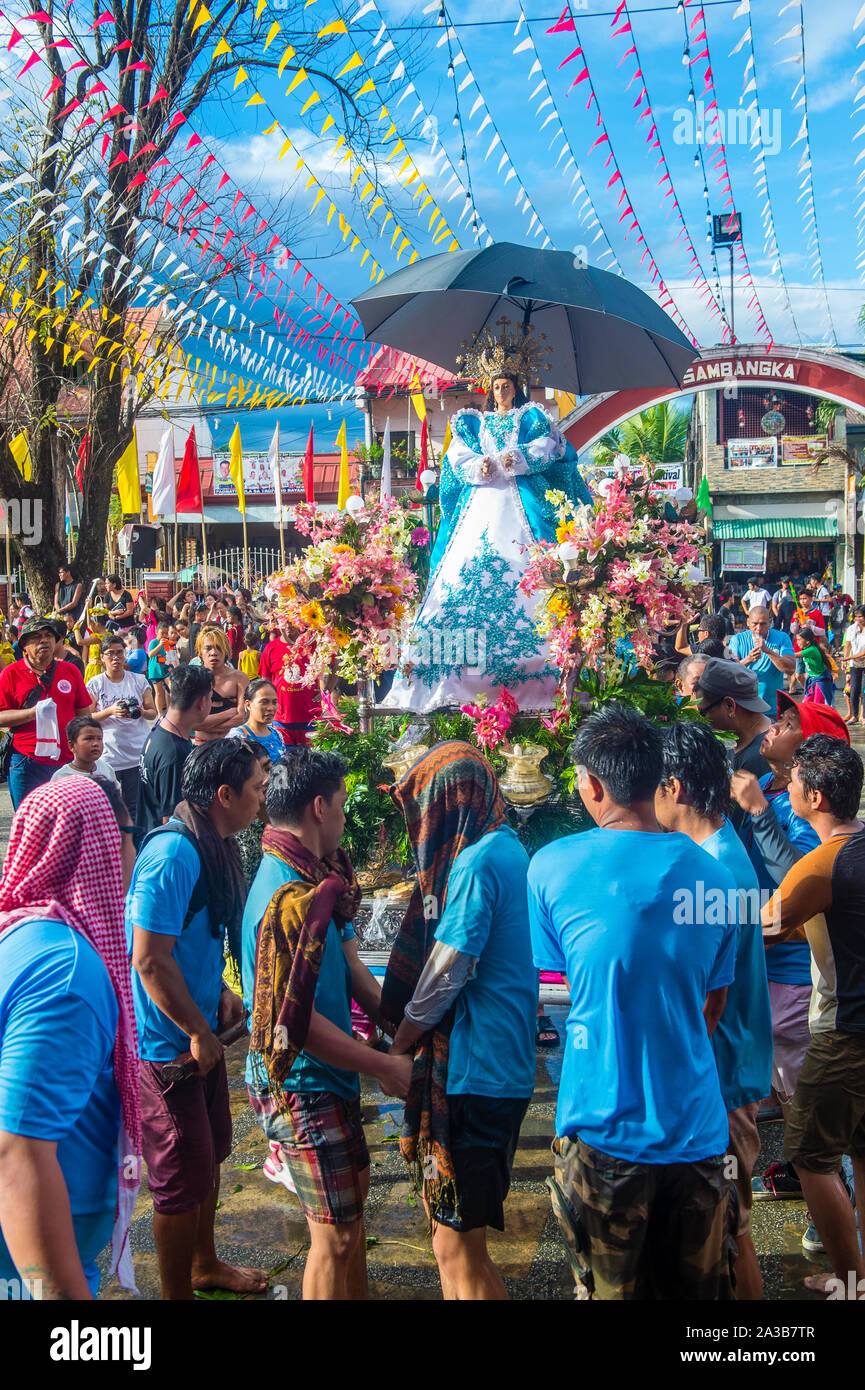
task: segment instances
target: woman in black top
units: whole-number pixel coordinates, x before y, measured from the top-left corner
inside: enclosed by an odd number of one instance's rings
[[[134,611],[134,603],[131,593],[122,587],[119,575],[114,574],[107,577],[109,615],[118,630],[126,631],[135,624]]]

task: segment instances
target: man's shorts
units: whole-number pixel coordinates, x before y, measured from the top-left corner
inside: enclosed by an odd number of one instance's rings
[[[769,989],[773,1037],[773,1063],[772,1084],[777,1094],[787,1102],[792,1098],[811,1038],[808,1022],[808,1016],[812,986],[781,983],[769,980]]]
[[[148,1184],[156,1211],[162,1214],[181,1214],[201,1205],[213,1189],[219,1165],[230,1153],[232,1145],[232,1126],[224,1058],[203,1077],[195,1075],[181,1081],[166,1084],[162,1077],[163,1064],[141,1059],[139,1063],[143,1134],[143,1154],[147,1167]]]
[[[728,1153],[736,1162],[734,1182],[739,1197],[739,1214],[737,1235],[744,1234],[749,1230],[753,1196],[751,1182],[754,1168],[760,1152],[761,1144],[757,1123],[760,1101],[745,1104],[727,1113],[730,1131]]]
[[[449,1095],[448,1100],[449,1124],[449,1147],[455,1170],[456,1202],[441,1198],[431,1212],[432,1219],[461,1233],[489,1226],[504,1231],[504,1203],[509,1191],[512,1167],[522,1122],[531,1098],[494,1098],[472,1095]]]
[[[785,1134],[784,1158],[808,1171],[830,1175],[838,1171],[843,1153],[865,1160],[865,1035],[828,1032],[814,1033],[800,1073]]]
[[[328,1092],[303,1093],[295,1092],[286,1094],[287,1112],[277,1111],[272,1098],[249,1089],[250,1102],[268,1139],[279,1143],[306,1217],[311,1221],[335,1225],[351,1224],[362,1219],[364,1198],[360,1180],[361,1174],[369,1168],[370,1159],[363,1128],[359,1098],[348,1100]]]
[[[554,1141],[555,1169],[553,1207],[573,1253],[572,1266],[593,1299],[615,1301],[646,1300],[727,1300],[733,1297],[729,1237],[729,1182],[725,1176],[723,1154],[697,1162],[666,1165],[640,1164],[609,1156],[577,1139],[558,1138]]]

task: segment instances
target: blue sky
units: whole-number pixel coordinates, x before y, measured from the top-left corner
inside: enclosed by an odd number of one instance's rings
[[[313,32],[341,18],[349,22],[349,34],[334,38],[333,58],[341,65],[357,47],[366,63],[346,80],[356,90],[371,71],[379,91],[362,99],[374,125],[383,93],[407,150],[454,226],[470,183],[479,220],[493,239],[541,245],[530,233],[530,213],[514,205],[527,195],[553,245],[568,249],[588,245],[591,263],[610,245],[625,276],[651,288],[635,237],[618,220],[620,183],[608,190],[607,145],[588,152],[598,133],[594,107],[587,113],[588,81],[567,89],[584,64],[581,56],[559,68],[578,41],[572,33],[545,33],[561,8],[560,0],[524,5],[528,22],[514,34],[521,12],[519,0],[468,0],[447,12],[448,26],[407,0],[315,0],[290,16]],[[856,317],[865,299],[855,213],[858,151],[865,151],[865,115],[854,117],[855,95],[865,84],[864,52],[865,24],[853,31],[861,0],[802,0],[810,166],[799,168],[805,146],[802,138],[800,0],[707,0],[705,11],[715,90],[722,113],[732,113],[726,151],[735,202],[744,219],[744,242],[760,303],[776,343],[829,343],[862,348]],[[703,345],[719,341],[719,323],[698,300],[680,230],[658,185],[657,153],[645,145],[650,119],[637,120],[634,54],[619,61],[634,41],[677,199],[708,280],[715,280],[706,238],[706,206],[688,102],[689,70],[700,93],[705,62],[682,64],[685,29],[699,8],[695,0],[681,14],[670,0],[628,5],[633,35],[612,35],[615,0],[590,0],[572,9],[601,111],[627,191],[653,255],[682,315]],[[340,112],[332,100],[300,115],[308,86],[286,96],[287,78],[249,69],[267,105],[246,106],[252,86],[227,84],[188,123],[204,142],[194,154],[213,153],[270,224],[247,242],[262,256],[274,230],[343,304],[370,284],[368,270],[343,245],[336,216],[327,227],[324,214],[331,198],[389,272],[406,263],[364,218],[348,166],[333,152]],[[421,215],[395,177],[402,156],[386,167],[384,204],[375,216],[378,225],[390,208],[422,257],[437,251],[428,232],[429,211]],[[746,82],[756,71],[772,222],[767,224],[747,129],[736,122]],[[559,120],[606,236],[595,242],[574,208],[573,167],[555,166],[562,139],[547,149]],[[274,301],[272,287],[250,315],[277,342],[281,338],[272,310],[286,308],[286,291]],[[737,280],[736,329],[742,341],[761,341],[755,317]],[[810,170],[823,278],[807,250]],[[239,225],[243,205],[232,215],[233,182],[213,205],[228,225]],[[271,0],[260,19],[262,41],[274,19],[286,22],[286,0]],[[305,185],[310,168],[328,193],[313,217]],[[277,161],[284,134],[302,152],[306,167],[296,174],[294,152]],[[298,275],[290,314],[314,303]],[[780,254],[775,267],[763,243],[766,226],[773,228]],[[721,287],[729,314],[728,262],[720,252]],[[545,91],[528,100],[543,76],[553,100],[535,114]],[[723,197],[710,173],[711,211],[722,211]],[[323,139],[319,134],[325,109],[338,121]],[[195,352],[221,361],[209,344],[189,341]],[[452,122],[457,106],[465,133],[466,164],[460,164],[464,138]],[[463,248],[475,244],[466,220],[458,232]],[[225,326],[227,312],[209,306],[206,317]],[[445,163],[430,157],[434,139],[448,153]],[[750,25],[757,68],[747,68]],[[454,89],[470,71],[474,79],[457,98]],[[530,35],[535,50],[513,51]],[[401,58],[410,68],[406,78],[396,68]],[[410,76],[416,89],[400,100]],[[267,57],[281,53],[278,35]],[[448,55],[456,58],[453,77],[448,74]],[[528,74],[536,58],[543,73]],[[276,120],[280,131],[263,133]]]

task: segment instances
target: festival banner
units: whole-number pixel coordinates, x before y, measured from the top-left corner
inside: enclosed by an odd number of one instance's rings
[[[274,477],[268,452],[252,453],[245,449],[243,453],[243,486],[246,497],[257,496],[275,496]],[[279,459],[280,482],[283,494],[303,492],[301,469],[303,455],[299,453],[280,452]],[[230,450],[215,451],[213,461],[213,492],[215,496],[236,496],[236,489],[230,473],[231,461]]]
[[[824,434],[804,436],[782,435],[781,440],[781,462],[785,464],[807,463],[813,462],[814,458],[825,452],[828,446],[828,435]]]
[[[778,463],[778,442],[776,436],[757,439],[732,439],[727,441],[726,450],[726,465],[727,469],[738,468],[759,468],[776,467]]]

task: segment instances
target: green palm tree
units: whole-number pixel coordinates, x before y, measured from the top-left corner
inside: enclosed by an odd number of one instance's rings
[[[662,402],[623,422],[603,436],[594,446],[593,461],[598,466],[608,466],[616,453],[625,453],[633,462],[644,454],[655,464],[682,462],[684,458],[690,419],[690,410],[674,407],[671,402]]]

